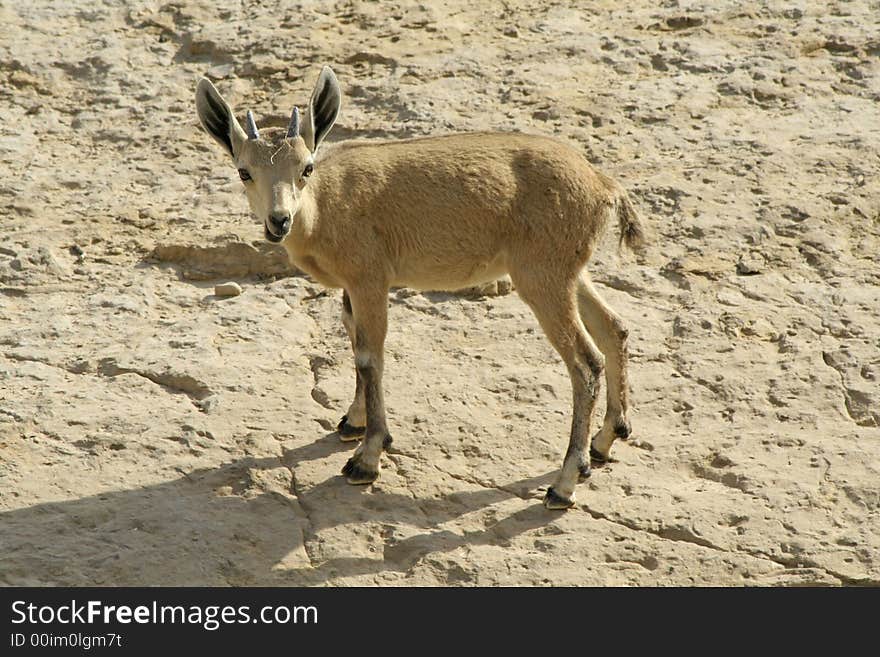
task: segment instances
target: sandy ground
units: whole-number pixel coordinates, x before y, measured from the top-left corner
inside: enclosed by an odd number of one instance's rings
[[[4,2],[0,14],[0,571],[0,584],[413,585],[880,585],[880,59],[879,2],[476,2],[307,3],[190,1]],[[589,268],[600,289],[630,327],[633,438],[614,447],[616,460],[579,486],[577,508],[548,513],[539,501],[559,466],[567,442],[570,390],[565,369],[516,293],[483,298],[399,290],[391,294],[385,394],[395,443],[375,486],[349,487],[338,473],[353,448],[333,432],[353,390],[352,356],[339,319],[339,296],[288,270],[281,252],[263,241],[233,168],[197,124],[193,95],[197,76],[207,73],[238,110],[254,109],[261,125],[283,124],[294,102],[303,105],[322,63],[334,65],[346,98],[333,138],[388,138],[494,128],[558,136],[626,186],[648,221],[653,240],[644,257],[618,256],[610,231]],[[244,288],[240,297],[215,297],[214,284],[233,280]]]

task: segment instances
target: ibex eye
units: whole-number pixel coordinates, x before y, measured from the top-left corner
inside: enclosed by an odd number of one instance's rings
[[[314,168],[313,164],[309,163],[304,169],[302,174],[303,178],[307,178],[308,177],[313,173],[314,169]]]
[[[240,177],[242,181],[248,181],[252,179],[250,174],[249,173],[246,169],[238,169],[238,172]]]

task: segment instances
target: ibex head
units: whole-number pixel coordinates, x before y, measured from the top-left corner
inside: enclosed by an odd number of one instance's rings
[[[204,128],[231,156],[244,184],[251,210],[264,224],[266,239],[278,243],[286,237],[300,208],[303,191],[315,168],[315,152],[336,121],[340,109],[341,95],[338,82],[332,70],[325,65],[318,79],[307,109],[301,117],[298,108],[294,108],[287,129],[273,128],[258,129],[251,110],[247,112],[244,130],[238,123],[231,108],[208,79],[202,77],[196,90],[196,105],[199,118]]]

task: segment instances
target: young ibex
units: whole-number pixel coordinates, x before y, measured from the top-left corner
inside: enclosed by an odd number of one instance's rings
[[[390,443],[383,398],[382,379],[389,288],[403,286],[424,290],[453,290],[491,281],[507,273],[568,368],[573,388],[573,415],[569,445],[561,471],[543,501],[551,509],[572,507],[578,476],[589,476],[590,460],[605,461],[615,438],[629,435],[626,365],[626,330],[592,285],[584,268],[609,217],[618,219],[623,244],[636,248],[644,240],[640,219],[623,188],[590,166],[573,148],[549,138],[511,133],[475,133],[382,142],[360,141],[320,147],[340,113],[341,92],[333,71],[325,66],[303,115],[294,107],[288,128],[258,129],[249,110],[244,131],[229,106],[208,79],[200,80],[196,94],[197,112],[204,128],[231,156],[243,182],[252,212],[263,222],[266,240],[284,245],[293,263],[326,287],[342,288],[342,320],[352,344],[356,366],[355,398],[338,426],[342,440],[365,437],[343,469],[349,484],[368,484],[378,477],[381,451]],[[603,426],[590,443],[590,424],[604,366],[607,385],[607,409]]]

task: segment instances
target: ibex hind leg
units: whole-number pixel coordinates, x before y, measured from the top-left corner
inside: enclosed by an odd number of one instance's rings
[[[564,362],[569,372],[572,386],[572,419],[569,445],[559,474],[545,496],[544,503],[548,509],[566,509],[575,504],[575,487],[580,477],[590,476],[590,461],[588,451],[591,419],[600,384],[603,358],[584,327],[578,313],[575,296],[575,276],[536,276],[521,272],[510,272],[521,298],[531,307],[545,334]]]
[[[626,439],[631,434],[631,426],[628,419],[627,342],[628,333],[620,318],[607,304],[594,287],[586,272],[582,272],[577,283],[577,296],[579,313],[582,321],[604,355],[606,364],[607,404],[604,421],[601,429],[593,439],[590,448],[591,457],[600,463],[608,460],[611,447],[616,438]]]

